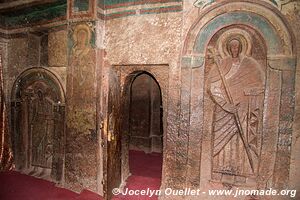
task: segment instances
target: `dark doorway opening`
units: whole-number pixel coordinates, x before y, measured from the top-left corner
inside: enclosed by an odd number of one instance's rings
[[[125,188],[132,189],[138,189],[143,190],[148,189],[158,190],[161,185],[163,154],[163,113],[161,89],[158,83],[152,75],[146,72],[141,72],[136,74],[129,83],[129,95],[125,95],[128,107],[128,116],[127,120],[128,126],[128,140],[123,140],[128,148],[122,151],[122,155],[128,155],[129,165],[129,176],[126,180]],[[134,198],[139,199],[143,196],[135,196]],[[126,170],[126,165],[121,166]]]
[[[131,84],[130,97],[129,124],[129,163],[130,173],[133,175],[149,177],[161,178],[162,166],[163,138],[162,113],[162,100],[160,87],[156,80],[149,73],[141,73],[135,77]]]
[[[108,127],[107,131],[108,135],[108,161],[107,159],[108,183],[107,189],[109,200],[112,189],[116,187],[132,189],[139,189],[143,190],[149,188],[157,191],[161,187],[163,158],[163,115],[162,92],[160,87],[153,75],[145,71],[135,71],[128,75],[123,74],[117,69],[110,71],[108,103]],[[122,86],[122,81],[125,81]],[[138,200],[141,197],[137,196]]]
[[[137,75],[132,82],[130,92],[129,126],[129,163],[130,173],[133,175],[148,177],[161,178],[162,166],[163,139],[162,106],[162,100],[160,86],[152,75],[147,73],[142,73]]]
[[[162,153],[163,140],[162,111],[162,101],[160,88],[158,84],[154,78],[150,75],[146,73],[142,73],[136,77],[133,81],[131,85],[130,100],[130,141],[130,150],[144,151],[146,153]]]

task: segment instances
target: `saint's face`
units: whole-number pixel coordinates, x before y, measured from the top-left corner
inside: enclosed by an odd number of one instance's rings
[[[85,45],[87,37],[87,33],[83,30],[81,30],[79,31],[77,37],[78,35],[78,44],[82,46],[83,45]]]
[[[233,58],[237,58],[239,56],[240,50],[240,45],[239,41],[233,41],[229,44],[230,46],[230,51]]]
[[[42,91],[39,90],[37,93],[39,100],[43,100],[43,95]]]

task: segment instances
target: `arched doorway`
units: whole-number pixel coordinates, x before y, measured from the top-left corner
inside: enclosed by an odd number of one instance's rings
[[[129,139],[130,146],[130,150],[145,151],[143,152],[149,153],[153,152],[162,153],[162,147],[163,143],[162,138],[163,134],[162,117],[162,102],[160,88],[158,84],[154,78],[150,75],[146,73],[143,73],[135,77],[131,85],[130,102],[130,130],[130,141]]]
[[[27,174],[55,181],[61,181],[63,175],[64,141],[65,110],[64,108],[65,98],[63,90],[56,76],[46,69],[40,68],[33,68],[23,72],[16,80],[12,91],[11,110],[12,136],[13,148],[16,167],[17,170]]]
[[[159,180],[158,190],[161,183],[162,172],[163,144],[164,137],[163,133],[165,118],[163,114],[163,105],[167,97],[162,95],[163,92],[158,82],[153,75],[145,70],[136,69],[138,70],[130,69],[130,73],[121,70],[117,67],[111,69],[108,81],[108,86],[107,129],[104,125],[104,136],[107,135],[107,158],[105,167],[107,172],[107,187],[106,187],[108,199],[112,198],[112,188],[123,188],[131,175],[134,175],[136,169],[140,169],[152,164],[153,168],[145,169],[138,171],[145,174],[146,177],[149,173],[154,173]],[[149,159],[148,155],[157,157],[153,159],[159,164],[155,164]]]
[[[148,73],[142,72],[141,74],[137,75],[131,84],[130,95],[129,125],[129,169],[131,176],[127,181],[127,185],[138,183],[147,187],[149,180],[147,179],[155,180],[156,186],[160,185],[162,173],[162,163],[163,141],[163,136],[162,115],[163,111],[160,87],[153,76]],[[143,176],[143,180],[140,180],[139,176]]]

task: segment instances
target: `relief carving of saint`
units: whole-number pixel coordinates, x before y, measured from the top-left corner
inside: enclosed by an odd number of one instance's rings
[[[32,165],[36,167],[48,168],[52,168],[53,146],[53,141],[54,123],[53,104],[54,102],[50,99],[45,96],[45,91],[40,89],[36,90],[33,98],[31,101],[30,123],[31,127],[32,147]]]
[[[218,181],[230,183],[245,183],[249,177],[255,177],[258,167],[261,143],[262,113],[263,109],[264,87],[264,73],[260,64],[253,58],[245,54],[245,46],[243,46],[241,41],[238,36],[237,38],[232,38],[226,42],[225,49],[229,55],[220,60],[215,57],[215,64],[209,72],[208,85],[208,93],[214,104],[212,124],[212,162],[212,178]]]

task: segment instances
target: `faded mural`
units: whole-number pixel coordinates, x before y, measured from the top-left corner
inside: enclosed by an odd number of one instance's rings
[[[88,185],[89,189],[93,191],[97,191],[97,184],[96,180],[97,174],[97,151],[96,118],[96,84],[95,80],[96,54],[94,47],[95,36],[94,31],[94,24],[91,22],[74,24],[69,27],[69,34],[68,38],[69,48],[69,57],[67,73],[67,81],[66,85],[67,89],[66,94],[68,102],[67,109],[67,135],[65,173],[66,185],[76,191],[80,191],[81,185]],[[90,168],[86,174],[80,173],[85,170],[86,166]]]
[[[71,69],[72,67],[72,90],[70,95],[73,103],[78,106],[88,106],[89,104],[94,102],[95,94],[94,88],[95,72],[95,54],[92,49],[92,29],[91,31],[92,25],[90,24],[81,24],[76,26],[73,33],[72,32],[72,37],[73,45],[71,49],[70,64]]]

